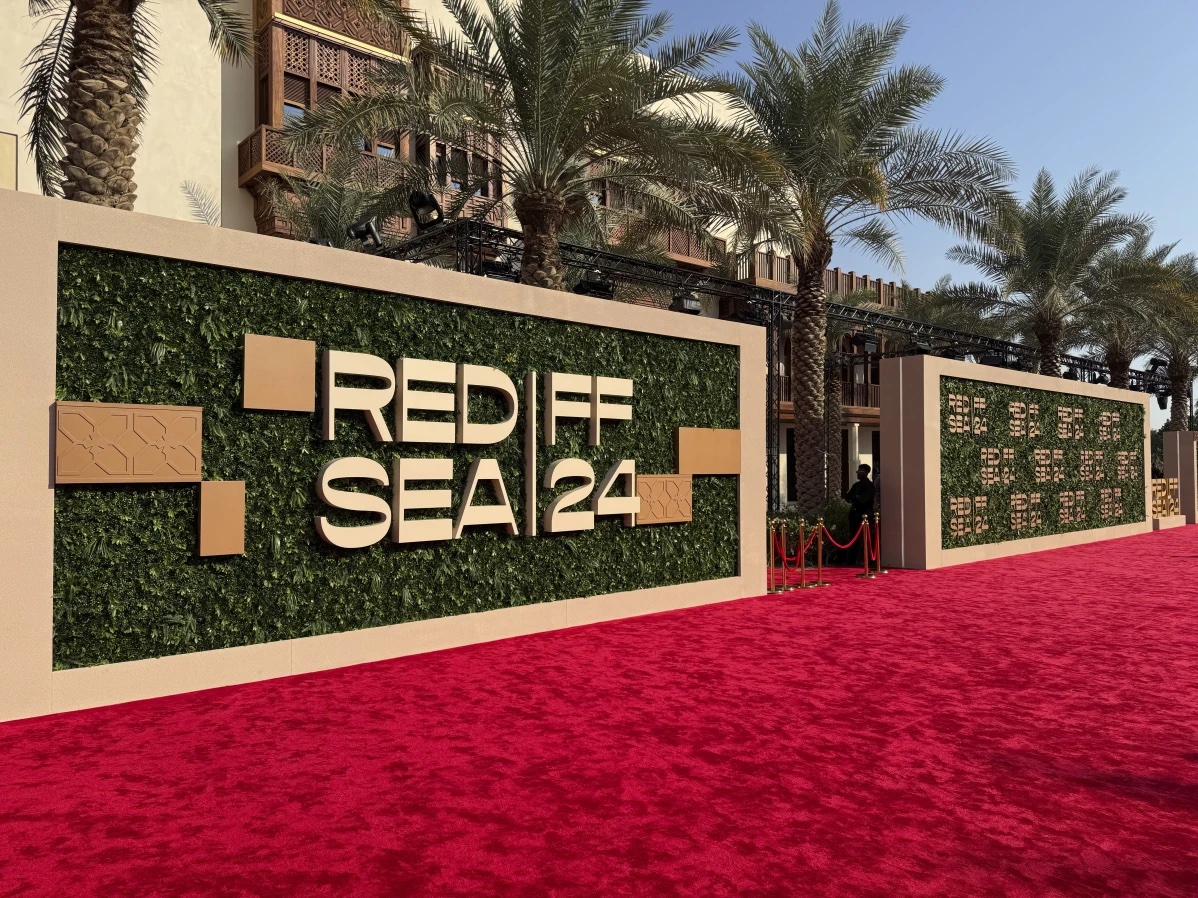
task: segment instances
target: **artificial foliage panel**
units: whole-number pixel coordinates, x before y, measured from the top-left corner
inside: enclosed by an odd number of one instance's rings
[[[1140,404],[946,377],[940,382],[942,505],[942,544],[945,549],[981,545],[1145,521],[1144,412]]]
[[[736,477],[694,477],[694,520],[684,524],[627,528],[616,518],[599,518],[593,532],[513,538],[497,528],[472,530],[456,541],[407,547],[388,542],[349,552],[328,547],[314,532],[313,516],[327,513],[334,523],[363,523],[362,515],[340,519],[314,497],[315,477],[325,462],[350,455],[371,458],[389,468],[392,457],[452,457],[455,510],[471,460],[497,457],[517,519],[524,521],[524,405],[512,437],[491,447],[374,443],[362,415],[339,415],[335,442],[320,440],[319,415],[241,409],[242,344],[246,332],[312,340],[322,349],[471,363],[498,367],[520,384],[526,371],[561,371],[633,378],[636,389],[631,422],[604,422],[602,446],[588,447],[585,422],[559,421],[557,446],[538,445],[538,476],[557,457],[589,460],[599,477],[618,459],[635,459],[639,473],[674,472],[677,427],[737,428],[739,363],[735,347],[594,327],[183,262],[64,245],[59,255],[58,399],[202,406],[204,410],[204,479],[246,481],[245,556],[214,559],[197,557],[197,487],[70,487],[57,490],[55,508],[54,653],[57,668],[93,665],[273,641],[583,596],[736,576],[738,552]],[[498,421],[504,410],[484,393],[471,399],[471,420]],[[567,483],[555,490],[540,489],[538,516]]]

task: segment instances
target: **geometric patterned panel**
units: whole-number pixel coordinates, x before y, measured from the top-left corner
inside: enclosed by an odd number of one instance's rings
[[[402,41],[396,39],[376,23],[365,20],[355,9],[355,5],[342,0],[284,0],[282,13],[347,37],[352,38],[395,53],[403,53]]]
[[[73,402],[58,402],[56,406],[55,484],[173,483],[201,481],[202,409],[193,407]]]
[[[307,37],[292,31],[285,31],[284,56],[284,65],[285,71],[304,76],[309,76],[309,45]]]
[[[372,65],[372,58],[349,50],[347,56],[347,63],[348,67],[346,83],[351,90],[365,90]]]
[[[329,84],[340,86],[342,82],[341,63],[341,51],[336,47],[322,41],[317,41],[317,76],[319,80]]]
[[[688,522],[692,520],[692,479],[690,475],[641,475],[636,478],[637,494],[641,501],[640,509],[635,522],[639,526],[659,524]]]

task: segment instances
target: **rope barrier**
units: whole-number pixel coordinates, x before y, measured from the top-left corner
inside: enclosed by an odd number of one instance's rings
[[[770,520],[768,542],[769,547],[768,592],[783,592],[789,589],[829,585],[823,578],[823,552],[824,538],[839,550],[847,550],[853,547],[859,539],[863,539],[863,570],[857,577],[872,579],[878,574],[888,573],[881,565],[879,517],[875,514],[871,523],[868,516],[862,516],[862,522],[850,540],[843,544],[837,541],[822,519],[818,519],[807,537],[805,522],[800,520],[794,555],[788,554],[787,528],[784,521]],[[816,581],[809,584],[806,579],[806,556],[814,544],[816,548]],[[792,584],[791,573],[798,574],[798,583]]]
[[[854,545],[865,529],[866,525],[864,520],[853,537],[848,543],[843,545],[837,542],[821,521],[821,525],[829,541],[833,545],[842,550],[846,550]]]

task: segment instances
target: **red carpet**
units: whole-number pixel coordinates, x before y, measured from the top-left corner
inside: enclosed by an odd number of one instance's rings
[[[829,589],[738,602],[280,681],[0,726],[0,894],[61,896],[238,895],[601,896],[1184,896],[1198,896],[1198,527],[933,573],[897,573],[870,583],[845,578]]]

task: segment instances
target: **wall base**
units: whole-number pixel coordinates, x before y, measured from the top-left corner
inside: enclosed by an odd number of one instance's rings
[[[1185,515],[1174,515],[1161,518],[1153,518],[1153,530],[1156,531],[1187,525],[1187,520]]]
[[[7,703],[0,694],[0,722],[185,693],[379,661],[653,613],[745,598],[745,582],[740,577],[728,579],[529,605],[348,632],[46,673],[48,704],[37,708]]]

